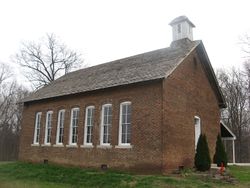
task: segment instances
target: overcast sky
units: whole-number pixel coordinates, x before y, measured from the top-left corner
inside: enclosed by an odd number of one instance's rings
[[[83,54],[83,57],[88,66],[94,65],[121,58],[169,46],[172,39],[171,27],[168,25],[171,20],[180,15],[185,15],[195,24],[194,35],[195,40],[202,40],[204,44],[212,64],[214,68],[220,68],[232,66],[238,66],[242,64],[243,60],[238,38],[246,33],[250,33],[250,14],[249,10],[250,4],[250,0],[211,0],[207,1],[197,0],[171,0],[173,1],[165,0],[0,0],[0,62],[10,63],[10,56],[16,53],[20,46],[20,42],[31,40],[36,41],[47,33],[55,33],[65,44]]]

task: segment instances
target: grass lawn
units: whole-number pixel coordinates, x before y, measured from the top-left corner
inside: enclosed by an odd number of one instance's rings
[[[250,186],[250,167],[235,166],[231,166],[230,169],[231,174],[236,178],[239,182],[244,183],[248,185],[249,188]]]
[[[87,187],[114,188],[133,187],[144,188],[159,187],[170,188],[174,187],[187,188],[197,187],[195,188],[208,187],[222,188],[235,187],[239,187],[241,188],[250,187],[250,167],[230,167],[230,173],[233,174],[239,182],[233,185],[229,183],[216,180],[203,176],[199,176],[192,172],[188,171],[179,176],[142,175],[135,175],[127,173],[116,172],[108,170],[109,171],[102,171],[69,167],[63,167],[54,165],[34,164],[15,162],[11,163],[0,163],[0,187],[3,188],[66,188]]]

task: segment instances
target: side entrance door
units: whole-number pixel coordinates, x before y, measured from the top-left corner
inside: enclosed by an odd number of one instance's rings
[[[195,127],[195,149],[196,149],[199,137],[201,133],[201,121],[199,117],[197,116],[196,115],[194,119]]]

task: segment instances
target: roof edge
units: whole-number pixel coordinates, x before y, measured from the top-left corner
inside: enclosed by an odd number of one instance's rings
[[[236,136],[229,128],[230,127],[226,126],[226,125],[221,119],[220,124],[222,124],[233,137],[233,138],[231,139],[236,140],[237,137]]]
[[[198,45],[199,45],[200,41],[198,40],[196,45],[190,49],[190,51],[178,62],[177,66],[173,69],[172,70],[168,75],[165,75],[166,80],[179,66],[179,65],[183,63],[183,62],[186,58],[187,57],[193,52]]]
[[[212,82],[215,84],[211,86],[215,89],[217,98],[218,99],[218,103],[220,108],[225,108],[227,107],[224,96],[221,90],[219,85],[215,74],[210,61],[206,51],[204,45],[202,41],[200,41],[200,42],[197,49],[198,49],[198,54],[204,57],[204,60],[208,63],[203,63],[203,65],[207,68],[206,71],[208,70],[208,72],[206,72],[212,76],[208,78],[210,82]]]
[[[130,85],[134,85],[143,83],[148,82],[146,83],[158,81],[164,79],[164,77],[160,77],[158,78],[147,80],[141,81],[130,83],[126,83],[121,85],[117,85],[113,86],[100,88],[86,91],[72,93],[68,94],[64,94],[51,97],[47,97],[38,99],[28,100],[21,100],[20,102],[25,104],[30,103],[37,102],[45,100],[58,98],[65,97],[73,95],[84,94],[86,93],[98,91],[108,89],[121,87]]]
[[[187,16],[183,15],[178,17],[177,17],[170,22],[169,25],[172,26],[175,24],[185,21],[186,21],[193,27],[195,27],[195,25],[191,22]]]

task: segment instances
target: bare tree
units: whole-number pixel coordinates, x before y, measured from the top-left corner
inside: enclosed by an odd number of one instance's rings
[[[17,159],[19,142],[19,135],[21,127],[20,126],[22,115],[22,109],[23,105],[19,101],[29,92],[21,86],[18,85],[14,80],[9,77],[11,74],[10,68],[4,64],[0,64],[0,160],[13,160]]]
[[[250,100],[250,38],[249,34],[245,33],[247,34],[244,34],[244,35],[240,37],[240,41],[241,49],[244,54],[243,60],[244,60],[245,75],[246,74],[248,78],[248,100],[249,102]],[[250,110],[250,102],[249,103],[249,107],[248,107]]]
[[[60,42],[57,37],[53,34],[47,34],[46,39],[38,42],[37,43],[31,42],[22,43],[22,46],[19,53],[16,54],[14,60],[21,66],[27,70],[25,76],[32,82],[36,89],[46,85],[53,81],[57,78],[69,72],[73,69],[76,69],[82,66],[83,61],[81,58],[81,54],[69,49],[66,45]]]
[[[240,40],[239,44],[241,45],[241,49],[244,54],[243,58],[244,62],[244,67],[248,76],[250,76],[250,36],[248,34],[244,34],[246,35],[241,36],[239,40]]]
[[[3,63],[1,61],[0,63],[0,86],[2,86],[2,83],[11,76],[12,76],[12,74],[9,67]]]
[[[239,162],[248,161],[250,156],[244,156],[248,150],[248,145],[244,143],[247,138],[248,140],[250,117],[249,105],[248,88],[248,78],[244,71],[236,70],[233,68],[228,72],[222,70],[218,71],[217,75],[219,83],[226,100],[227,108],[222,111],[222,116],[224,120],[237,136],[236,145],[236,160]]]
[[[248,34],[244,34],[244,35],[240,37],[239,42],[239,43],[241,46],[241,50],[244,52],[245,56],[244,58],[249,59],[250,57],[250,36]]]

